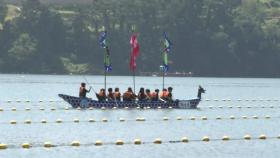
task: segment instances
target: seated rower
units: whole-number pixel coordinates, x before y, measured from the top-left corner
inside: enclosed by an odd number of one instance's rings
[[[136,97],[136,96],[133,92],[131,87],[129,87],[127,91],[123,94],[123,101],[135,101]]]
[[[98,98],[98,101],[103,102],[101,101],[106,101],[106,98],[105,89],[102,88],[102,90],[101,88],[99,93],[96,93],[96,97]]]
[[[108,93],[107,97],[108,101],[114,101],[115,99],[112,88],[108,88]]]
[[[82,98],[86,98],[86,93],[89,93],[91,89],[91,86],[89,90],[86,89],[86,84],[85,83],[81,83],[81,86],[79,90],[79,97]]]
[[[154,101],[158,101],[159,99],[159,89],[155,89],[155,90],[151,95],[151,100]]]
[[[173,88],[172,87],[168,87],[167,100],[168,101],[172,102],[173,101],[173,97],[172,92]]]
[[[151,101],[152,99],[152,94],[151,94],[149,89],[146,89],[146,99],[147,101]]]
[[[119,92],[119,88],[115,88],[115,90],[113,94],[116,101],[121,101],[121,93]]]
[[[168,99],[168,92],[166,88],[164,88],[162,92],[160,94],[160,99],[164,101],[167,101]]]
[[[144,88],[143,87],[141,88],[140,89],[137,97],[139,101],[146,101],[146,97],[148,96],[146,96]]]

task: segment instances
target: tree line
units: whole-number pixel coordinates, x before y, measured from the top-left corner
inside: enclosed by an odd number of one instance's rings
[[[170,72],[192,72],[195,76],[244,77],[280,77],[280,1],[276,0],[159,0],[92,0],[87,3],[62,3],[58,4],[48,3],[42,3],[38,0],[24,0],[15,6],[0,0],[0,73],[7,73],[76,74],[102,74],[104,70],[103,65],[104,50],[98,44],[98,36],[103,27],[108,31],[107,41],[111,51],[111,58],[113,70],[110,74],[117,75],[129,75],[130,36],[134,27],[139,34],[140,55],[137,61],[137,72],[157,72],[162,62],[163,32],[167,33],[173,44],[172,52],[169,56]],[[13,10],[13,17],[8,17]]]

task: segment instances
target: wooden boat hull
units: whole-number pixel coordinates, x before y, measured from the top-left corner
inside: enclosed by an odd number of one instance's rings
[[[160,108],[165,109],[169,108],[182,109],[196,109],[200,101],[200,99],[182,100],[176,100],[172,102],[152,101],[131,102],[127,101],[108,101],[100,102],[96,100],[92,100],[91,98],[80,98],[78,97],[61,94],[59,94],[59,98],[60,97],[74,108],[79,108],[77,107],[83,108],[87,108],[91,107],[96,108],[115,108],[113,107],[120,108]]]

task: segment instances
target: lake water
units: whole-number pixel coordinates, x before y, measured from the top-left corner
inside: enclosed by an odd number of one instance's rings
[[[80,82],[89,81],[96,91],[104,86],[104,76],[74,76],[52,75],[0,75],[0,142],[8,145],[8,149],[0,150],[0,158],[26,157],[30,158],[41,157],[46,158],[53,157],[64,158],[94,157],[149,158],[160,157],[164,158],[177,157],[200,157],[204,158],[215,157],[233,157],[244,158],[251,157],[280,157],[280,139],[276,139],[280,134],[279,124],[280,116],[280,79],[229,78],[166,77],[166,86],[172,86],[174,91],[174,97],[181,99],[190,99],[196,97],[198,85],[202,85],[207,90],[197,110],[154,109],[138,110],[79,110],[73,109],[65,110],[69,105],[56,96],[60,93],[72,95],[78,95]],[[107,87],[119,87],[122,92],[129,86],[133,87],[132,77],[122,76],[107,76]],[[136,77],[136,89],[143,87],[152,89],[162,88],[162,77]],[[43,148],[43,142],[51,141],[57,147],[49,148]],[[28,141],[33,147],[29,149],[22,149],[21,144]],[[80,141],[81,147],[71,147],[70,143],[75,140]],[[143,144],[134,146],[133,141],[137,138],[141,139]],[[120,138],[126,144],[118,146],[113,144]],[[154,144],[153,141],[157,138],[161,138],[163,144]],[[187,137],[190,141],[186,143],[179,142],[182,137]],[[264,133],[268,138],[264,141],[257,138]],[[207,143],[200,140],[207,135],[211,140]],[[93,144],[100,139],[104,144],[98,147]],[[227,141],[221,140],[223,136],[229,136],[231,140]],[[243,137],[249,133],[251,140],[244,140]],[[140,117],[145,118],[145,121],[135,121]],[[10,120],[15,120],[18,124],[10,124]],[[61,119],[63,123],[56,123],[56,119]],[[31,124],[23,123],[27,120],[32,120]],[[79,119],[79,123],[74,123],[73,119]],[[44,124],[40,123],[43,119],[48,122]],[[95,93],[89,93],[89,97],[93,97]],[[92,118],[97,122],[87,122]],[[109,122],[101,122],[106,118]],[[126,121],[121,122],[120,117]],[[164,122],[163,118],[169,118]]]

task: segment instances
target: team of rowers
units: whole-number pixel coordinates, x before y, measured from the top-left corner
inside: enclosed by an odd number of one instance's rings
[[[158,100],[165,101],[172,101],[172,92],[173,88],[171,87],[165,88],[160,92],[159,93],[159,89],[155,89],[152,93],[149,89],[140,88],[139,92],[137,95],[133,92],[131,87],[130,87],[121,95],[119,88],[115,88],[113,93],[113,89],[112,88],[108,88],[108,92],[107,95],[104,88],[101,88],[99,92],[100,93],[96,93],[96,97],[97,97],[99,101],[121,101],[121,99],[124,101],[135,101],[136,99],[139,101],[160,101]],[[85,83],[81,83],[81,85],[79,93],[79,97],[83,98],[86,97],[86,93],[90,92],[90,91],[92,87],[91,86],[89,90],[86,89],[86,85]]]

